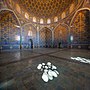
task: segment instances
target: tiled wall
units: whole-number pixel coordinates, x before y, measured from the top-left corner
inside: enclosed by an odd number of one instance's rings
[[[21,41],[15,40],[17,39],[15,38],[20,36],[20,29],[15,26],[15,25],[19,25],[16,18],[12,12],[6,11],[1,11],[0,16],[1,17],[0,20],[0,35],[1,33],[0,38],[0,48],[3,49],[9,49],[16,48],[14,49],[19,48],[20,42]]]

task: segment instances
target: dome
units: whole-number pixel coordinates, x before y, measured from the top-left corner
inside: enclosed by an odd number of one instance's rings
[[[64,11],[69,7],[70,7],[70,6],[72,3],[78,1],[76,0],[14,0],[14,2],[18,4],[24,11],[36,17],[43,18],[50,18],[56,16],[60,14]]]

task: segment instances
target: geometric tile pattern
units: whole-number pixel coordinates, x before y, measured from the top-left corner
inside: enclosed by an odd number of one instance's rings
[[[71,31],[71,35],[73,35],[74,39],[72,43],[77,44],[86,44],[90,43],[90,39],[89,26],[90,19],[89,12],[90,14],[89,10],[82,10],[81,12],[80,10],[74,18],[72,24]],[[88,12],[88,16],[87,14]]]
[[[29,24],[30,25],[27,25],[23,26],[22,31],[22,45],[26,48],[31,46],[30,38],[31,39],[32,39],[34,47],[37,45],[36,30],[36,28]],[[29,36],[29,32],[32,32],[31,36]]]
[[[62,1],[58,0],[35,0],[37,1],[33,0],[22,0],[24,1],[20,0],[14,0],[15,2],[19,2],[18,3],[22,9],[31,14],[34,16],[37,16],[41,18],[42,17],[47,17],[56,16],[56,15],[61,13],[66,9],[67,9],[72,2],[77,2],[73,0],[60,0]]]
[[[1,43],[3,47],[7,45],[10,49],[10,46],[17,44],[16,45],[20,44],[19,43],[19,42],[15,40],[15,36],[18,35],[16,36],[20,36],[20,29],[16,27],[15,26],[15,25],[19,25],[17,20],[15,16],[12,12],[6,10],[2,11],[0,13],[1,18],[0,22],[0,26],[1,30],[0,28],[1,35],[0,39],[1,37]]]
[[[64,48],[65,44],[67,47],[68,39],[68,31],[66,27],[61,25],[60,25],[55,29],[54,34],[54,45],[55,47],[59,47],[59,43],[61,43]]]
[[[52,33],[50,29],[49,31],[49,29],[45,27],[46,28],[44,28],[41,30],[40,31],[39,41],[40,47],[51,47],[52,43]]]

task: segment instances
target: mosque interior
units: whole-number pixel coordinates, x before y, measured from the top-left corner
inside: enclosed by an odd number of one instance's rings
[[[0,90],[90,90],[90,0],[0,0]]]

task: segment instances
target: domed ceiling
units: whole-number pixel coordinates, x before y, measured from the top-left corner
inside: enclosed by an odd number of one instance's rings
[[[23,10],[32,15],[37,17],[44,18],[49,18],[57,15],[61,13],[68,8],[73,1],[78,1],[76,0],[14,0],[14,3],[15,1],[18,5],[19,3],[19,5]]]

